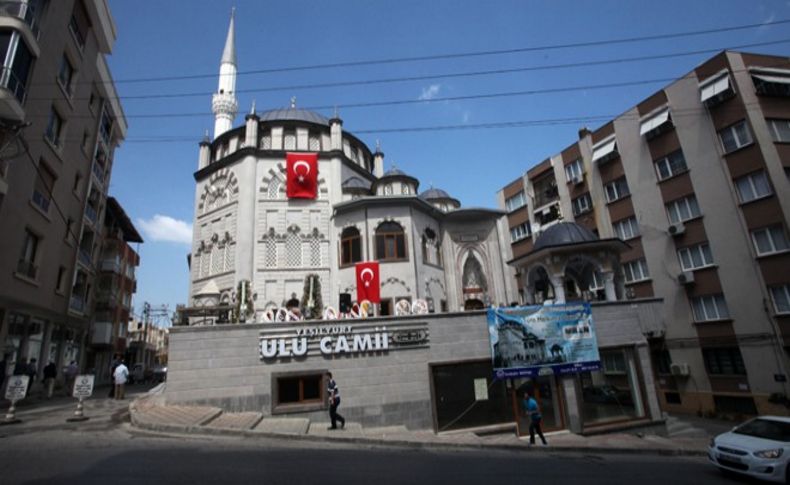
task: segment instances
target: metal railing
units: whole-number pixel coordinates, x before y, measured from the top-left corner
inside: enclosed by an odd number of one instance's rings
[[[6,16],[18,18],[28,25],[35,37],[38,38],[39,33],[38,16],[33,6],[29,2],[18,0],[8,0],[6,1],[0,1],[0,16]]]
[[[85,214],[88,219],[95,224],[97,220],[97,212],[90,204],[86,205]]]
[[[85,306],[85,300],[83,299],[78,296],[72,296],[70,300],[70,309],[80,312],[84,312]]]
[[[81,248],[80,248],[78,252],[78,257],[80,262],[86,266],[90,268],[92,265],[91,256],[89,252]]]
[[[104,171],[103,167],[101,167],[97,161],[94,161],[92,169],[94,174],[99,182],[103,185],[104,181]]]
[[[17,267],[17,273],[18,273],[32,279],[35,279],[37,272],[37,266],[33,262],[23,259],[19,259]]]

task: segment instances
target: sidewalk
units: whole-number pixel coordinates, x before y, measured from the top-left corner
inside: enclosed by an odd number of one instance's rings
[[[312,423],[306,418],[288,418],[265,416],[256,412],[229,413],[215,407],[165,405],[160,386],[130,404],[132,426],[151,431],[174,433],[235,435],[249,437],[266,437],[317,442],[335,442],[416,448],[530,450],[607,453],[705,456],[710,435],[699,427],[684,426],[694,432],[680,431],[680,436],[668,437],[653,435],[640,436],[626,433],[613,433],[590,436],[583,436],[565,432],[545,434],[550,446],[529,445],[529,440],[510,434],[502,434],[479,436],[471,432],[456,432],[436,434],[431,431],[413,431],[400,426],[377,428],[364,428],[357,423],[348,422],[343,430],[327,430],[327,422]]]

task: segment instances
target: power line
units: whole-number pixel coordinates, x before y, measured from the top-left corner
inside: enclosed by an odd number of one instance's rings
[[[303,90],[383,84],[431,80],[498,75],[548,70],[596,66],[672,58],[713,53],[725,50],[732,50],[780,44],[790,42],[790,37],[784,39],[732,46],[725,48],[706,49],[674,53],[580,62],[538,66],[529,66],[514,68],[435,74],[428,75],[343,81],[323,83],[317,83],[237,90],[237,94]],[[200,92],[191,92],[116,96],[114,99],[123,100],[153,99],[164,99],[211,96],[214,92],[202,91]],[[29,100],[42,101],[54,99],[46,96],[45,98],[28,98]],[[72,101],[81,100],[86,100],[90,98],[72,98]]]
[[[790,23],[790,19],[783,19],[767,22],[738,25],[709,29],[640,36],[559,44],[480,51],[472,51],[429,55],[353,61],[273,68],[239,71],[236,75],[251,75],[326,69],[415,62],[490,56],[578,48],[592,47],[688,37],[699,36],[759,28]],[[115,80],[115,84],[155,82],[196,79],[217,78],[217,73],[205,74],[182,75],[138,78]]]

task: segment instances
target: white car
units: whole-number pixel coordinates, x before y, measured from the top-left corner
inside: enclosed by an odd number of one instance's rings
[[[708,451],[709,460],[721,469],[738,473],[761,479],[775,482],[790,483],[790,417],[762,416],[748,421],[729,432],[721,434],[711,439]]]

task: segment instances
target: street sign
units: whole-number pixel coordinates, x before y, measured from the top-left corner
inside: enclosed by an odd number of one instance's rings
[[[13,402],[24,398],[26,394],[29,381],[29,376],[25,375],[17,375],[9,377],[6,389],[5,398],[6,399]]]
[[[92,394],[94,382],[94,375],[78,375],[75,380],[73,391],[73,397],[80,398],[86,398],[91,396]]]

